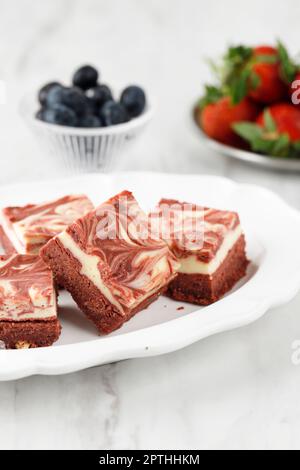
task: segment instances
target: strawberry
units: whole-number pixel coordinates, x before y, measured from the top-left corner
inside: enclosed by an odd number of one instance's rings
[[[278,50],[272,46],[268,46],[264,45],[266,46],[258,46],[253,49],[255,55],[259,56],[262,55],[270,55],[270,56],[279,54],[278,53]]]
[[[254,48],[250,48],[242,46],[235,47],[231,47],[224,58],[224,63],[221,74],[222,88],[227,90],[232,98],[234,103],[238,103],[247,96],[262,104],[271,104],[282,101],[288,96],[288,91],[290,84],[294,79],[297,72],[297,68],[290,58],[286,49],[280,42],[276,48],[269,46],[259,46]]]
[[[294,106],[286,103],[270,106],[257,118],[256,123],[246,122],[237,123],[233,126],[236,133],[247,141],[250,145],[253,151],[262,153],[273,156],[286,157],[293,157],[300,156],[300,110]]]
[[[287,94],[287,86],[283,81],[280,74],[280,64],[277,50],[271,47],[261,46],[263,47],[258,47],[253,50],[253,64],[251,73],[256,75],[259,81],[258,85],[249,90],[249,96],[259,102],[268,104],[278,102],[284,99]],[[267,57],[269,58],[270,62],[263,60]],[[271,61],[273,57],[274,62]],[[256,61],[259,57],[260,59]]]
[[[207,87],[207,93],[204,99],[202,99],[197,117],[198,122],[206,134],[211,138],[228,145],[237,146],[241,144],[241,140],[235,133],[232,128],[233,124],[240,121],[254,121],[258,115],[259,109],[255,103],[246,98],[236,105],[232,104],[230,97],[222,96],[222,93],[218,89],[211,87]]]
[[[291,141],[294,142],[300,141],[300,110],[291,105],[283,103],[284,104],[278,104],[271,107],[267,110],[271,115],[276,127],[276,131],[280,134],[286,133]],[[257,119],[257,124],[263,128],[264,128],[265,124],[265,111]]]

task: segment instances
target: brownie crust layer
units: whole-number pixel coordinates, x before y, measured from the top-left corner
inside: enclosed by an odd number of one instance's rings
[[[166,286],[158,292],[146,299],[135,309],[131,310],[128,314],[122,315],[106,298],[86,276],[80,273],[81,266],[78,260],[66,249],[62,245],[59,240],[55,239],[42,250],[41,254],[44,260],[52,270],[57,284],[68,290],[79,307],[83,312],[94,324],[101,334],[108,334],[119,328],[137,313],[146,308],[160,296],[167,288]]]
[[[246,248],[245,238],[243,234],[230,251],[224,261],[218,269],[212,276],[199,274],[187,274],[179,273],[177,277],[170,284],[167,293],[167,295],[175,300],[187,302],[198,305],[207,306],[219,300],[228,292],[233,288],[235,284],[245,276],[249,262],[246,256],[245,248]]]
[[[61,331],[61,327],[59,321],[57,319],[49,321],[23,321],[16,322],[4,321],[0,322],[0,341],[4,342],[6,349],[25,349],[50,346],[59,338]]]

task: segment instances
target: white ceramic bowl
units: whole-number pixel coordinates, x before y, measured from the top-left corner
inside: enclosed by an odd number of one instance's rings
[[[120,156],[122,152],[129,148],[146,127],[153,115],[153,107],[148,96],[146,108],[142,115],[126,123],[108,127],[96,128],[80,128],[63,126],[45,123],[37,119],[35,115],[39,107],[37,100],[37,92],[26,95],[22,100],[20,106],[20,113],[31,129],[42,147],[51,157],[55,165],[62,166],[67,169],[72,173],[85,172],[89,172],[108,171],[113,168],[115,158]]]

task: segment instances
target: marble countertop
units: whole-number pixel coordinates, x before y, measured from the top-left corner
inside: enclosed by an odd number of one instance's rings
[[[298,47],[300,3],[296,0],[280,2],[253,0],[248,4],[235,0],[163,0],[46,0],[42,2],[31,0],[1,0],[0,79],[6,84],[7,102],[0,105],[0,139],[1,161],[0,184],[57,177],[60,173],[38,148],[29,131],[18,116],[17,107],[23,93],[53,78],[67,79],[77,65],[87,62],[95,63],[101,68],[103,81],[117,84],[140,83],[150,90],[157,103],[155,119],[145,135],[129,154],[122,156],[117,163],[117,170],[144,170],[225,175],[239,181],[259,184],[275,191],[296,208],[300,209],[299,175],[272,173],[226,160],[207,150],[200,141],[191,121],[191,107],[201,91],[203,83],[210,77],[205,58],[219,54],[230,41],[251,42],[266,42],[280,36],[295,53]],[[156,358],[126,361],[62,377],[35,377],[16,382],[0,383],[0,423],[0,449],[181,449],[300,449],[300,369],[292,363],[292,345],[300,336],[300,294],[290,304],[269,312],[263,319],[245,328],[209,338],[182,351]]]

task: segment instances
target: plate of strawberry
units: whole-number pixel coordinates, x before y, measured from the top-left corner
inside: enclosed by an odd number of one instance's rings
[[[230,47],[219,62],[211,64],[216,78],[215,83],[206,85],[204,94],[198,102],[194,112],[195,121],[203,136],[210,147],[223,155],[252,163],[259,164],[266,167],[289,171],[300,171],[300,64],[293,60],[285,46],[279,41],[276,46],[264,46],[250,47],[242,45]]]

